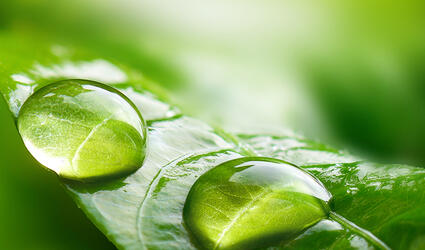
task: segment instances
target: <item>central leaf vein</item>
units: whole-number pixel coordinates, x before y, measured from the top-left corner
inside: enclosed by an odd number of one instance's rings
[[[214,247],[214,249],[217,249],[221,243],[227,233],[237,222],[249,209],[253,207],[256,202],[266,193],[267,193],[267,189],[265,189],[251,200],[248,204],[241,209],[241,211],[236,214],[236,215],[224,229],[220,235]]]
[[[79,146],[75,152],[71,162],[72,162],[72,167],[75,172],[76,161],[80,158],[79,157],[80,153],[83,148],[88,141],[95,133],[99,128],[107,123],[112,117],[113,116],[110,116],[102,121],[102,122],[93,127],[92,129],[87,136]]]

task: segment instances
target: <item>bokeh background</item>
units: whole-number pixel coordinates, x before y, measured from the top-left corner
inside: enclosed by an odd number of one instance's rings
[[[168,1],[122,0],[54,0],[1,0],[0,5],[0,32],[25,33],[74,44],[114,58],[139,70],[168,90],[174,100],[185,112],[231,131],[256,130],[287,128],[334,146],[346,149],[373,161],[410,164],[425,167],[425,2],[409,0],[328,1],[226,0],[205,1],[185,0]],[[5,103],[0,100],[0,249],[107,249],[113,247],[86,218],[65,193],[55,176],[37,167],[21,142]],[[0,45],[0,59],[2,50],[8,50]]]

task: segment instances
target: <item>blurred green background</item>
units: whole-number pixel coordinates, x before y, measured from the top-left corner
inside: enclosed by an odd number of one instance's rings
[[[353,152],[375,161],[425,166],[425,40],[425,1],[400,1],[316,1],[238,0],[230,2],[223,0],[210,1],[180,0],[171,2],[126,0],[58,1],[37,0],[12,1],[2,0],[0,4],[0,32],[26,33],[63,43],[84,47],[134,67],[169,90],[173,99],[185,112],[231,131],[290,128],[309,137]],[[37,167],[20,140],[3,99],[0,103],[1,163],[0,213],[1,217],[0,248],[35,249],[107,249],[113,246],[95,229],[64,192],[55,176]],[[2,50],[8,50],[0,44],[0,59]]]

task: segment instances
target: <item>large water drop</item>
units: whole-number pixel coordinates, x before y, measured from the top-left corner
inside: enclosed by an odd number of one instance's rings
[[[306,172],[299,168],[281,161],[267,158],[249,157],[228,161],[218,166],[201,176],[192,187],[186,201],[183,214],[185,223],[203,249],[249,249],[265,247],[274,244],[283,243],[299,235],[302,231],[328,216],[329,211],[327,203],[330,199],[331,195],[320,182]]]
[[[54,171],[61,176],[66,178],[83,181],[90,181],[115,176],[122,176],[138,169],[142,164],[145,156],[146,126],[142,117],[131,101],[118,91],[106,85],[92,81],[84,80],[64,80],[46,86],[35,92],[23,105],[18,116],[18,129],[26,146],[35,159],[48,168]]]

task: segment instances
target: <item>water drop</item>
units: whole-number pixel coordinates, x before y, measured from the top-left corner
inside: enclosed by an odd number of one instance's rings
[[[122,176],[138,169],[142,164],[145,156],[146,128],[143,118],[129,99],[115,89],[97,82],[85,80],[64,80],[45,86],[29,97],[20,110],[17,123],[19,131],[27,148],[36,160],[46,167],[54,171],[61,176],[66,178],[83,181],[88,181],[115,176]]]
[[[202,248],[211,249],[239,249],[267,247],[273,244],[283,243],[294,238],[306,229],[328,216],[329,210],[327,203],[331,198],[330,194],[319,181],[306,172],[299,168],[279,160],[256,157],[247,157],[225,162],[202,175],[192,187],[187,197],[183,212],[184,222]]]

